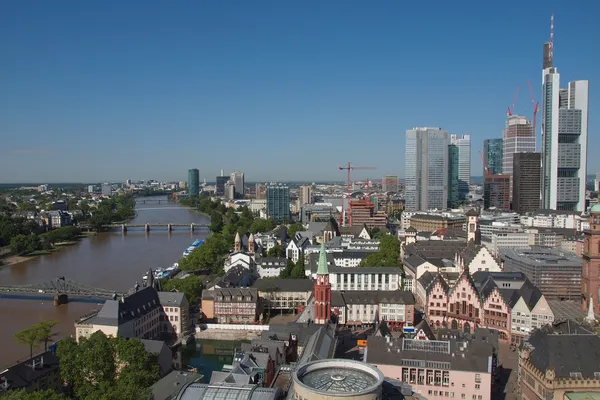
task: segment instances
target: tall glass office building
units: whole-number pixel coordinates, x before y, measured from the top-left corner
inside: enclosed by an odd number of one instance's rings
[[[405,182],[405,207],[407,211],[417,211],[435,209],[441,210],[447,208],[448,196],[448,147],[449,141],[448,132],[438,128],[425,127],[417,128],[406,131]]]
[[[498,138],[496,139],[488,139],[484,140],[484,150],[483,155],[485,164],[487,167],[491,175],[500,175],[503,171],[502,167],[503,161],[503,139]],[[483,176],[487,175],[484,166]]]
[[[288,222],[290,217],[290,196],[289,187],[284,185],[276,185],[272,184],[266,187],[267,213],[267,217],[276,222]]]
[[[451,143],[448,147],[448,208],[453,208],[457,206],[460,200],[459,191],[459,147]]]
[[[190,197],[199,195],[199,170],[197,169],[191,169],[189,170],[188,171],[188,194]]]
[[[468,196],[470,184],[471,172],[471,156],[470,135],[457,135],[453,134],[449,136],[450,144],[455,145],[458,149],[458,198],[460,201],[465,200]],[[449,181],[449,191],[451,190]]]

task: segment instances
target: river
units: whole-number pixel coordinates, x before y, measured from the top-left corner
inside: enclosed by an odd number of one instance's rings
[[[205,239],[208,233],[206,230],[197,230],[193,233],[184,228],[177,228],[169,234],[164,227],[146,233],[141,229],[130,229],[125,235],[118,231],[101,233],[84,239],[78,244],[63,248],[58,252],[32,259],[25,262],[0,269],[0,285],[19,285],[40,283],[62,277],[96,287],[118,291],[125,291],[133,287],[136,282],[142,283],[141,277],[149,268],[166,267],[170,266],[182,256],[182,253],[194,239]],[[13,335],[20,330],[44,320],[56,320],[60,321],[56,328],[57,338],[74,335],[74,321],[102,305],[94,302],[72,301],[60,307],[54,307],[51,300],[25,300],[0,298],[0,320],[6,323],[0,331],[0,369],[28,356],[29,348],[16,342]],[[138,198],[147,204],[136,203],[136,217],[130,222],[134,224],[171,223],[202,224],[210,222],[206,216],[171,202],[150,202],[149,200],[166,200],[167,196]]]

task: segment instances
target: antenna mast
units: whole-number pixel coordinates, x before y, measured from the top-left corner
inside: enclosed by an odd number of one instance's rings
[[[550,33],[549,50],[549,57],[551,64],[553,60],[554,40],[554,13],[552,13],[551,18],[551,29]]]

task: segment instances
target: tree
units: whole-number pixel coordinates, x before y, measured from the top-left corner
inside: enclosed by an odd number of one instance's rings
[[[36,391],[29,392],[24,389],[20,389],[18,390],[11,390],[1,395],[0,396],[0,400],[69,400],[69,398],[63,394],[59,394],[52,390]]]
[[[27,236],[22,234],[18,234],[10,239],[10,247],[12,251],[16,254],[22,254],[26,251],[27,243]]]
[[[44,342],[44,348],[46,352],[48,349],[48,342],[52,340],[57,334],[56,332],[53,332],[54,327],[60,322],[56,320],[51,321],[44,321],[36,325],[38,332],[38,340],[40,344]]]
[[[147,353],[140,339],[126,339],[119,337],[107,337],[103,332],[97,331],[88,338],[81,338],[79,344],[72,338],[65,339],[58,344],[57,353],[61,367],[60,371],[62,379],[69,384],[77,398],[84,400],[113,400],[147,398],[149,388],[159,377],[158,365],[153,362],[152,356]]]
[[[304,259],[302,255],[301,255],[298,261],[291,271],[290,277],[293,279],[304,279],[306,278],[305,269]]]
[[[34,347],[38,347],[39,343],[40,335],[39,329],[35,325],[27,328],[14,334],[15,339],[21,344],[29,346],[30,352],[30,358],[33,358],[33,351]]]
[[[210,215],[211,221],[210,230],[217,233],[221,232],[223,228],[224,224],[222,215],[217,211],[212,211]]]
[[[183,279],[165,279],[162,283],[163,291],[171,291],[175,290],[184,293],[190,305],[195,305],[200,299],[203,287],[202,279],[199,276],[191,275]]]
[[[380,238],[380,248],[379,252],[370,255],[360,263],[360,267],[380,267],[384,266],[397,267],[402,266],[399,260],[400,250],[400,243],[396,236],[387,235]]]
[[[224,256],[228,253],[229,245],[223,236],[219,234],[215,234],[207,238],[205,242],[195,250],[190,253],[187,257],[183,258],[179,261],[179,265],[182,270],[189,271],[209,270],[213,273],[217,273],[222,269]]]
[[[305,230],[302,224],[300,223],[295,223],[291,225],[290,225],[287,231],[288,237],[292,239],[294,238],[297,232],[303,231]]]
[[[255,219],[254,219],[250,227],[250,231],[253,233],[262,232],[267,232],[271,230],[275,227],[275,223],[273,221],[259,218]]]
[[[275,246],[274,246],[270,249],[269,250],[267,254],[268,257],[283,257],[285,254],[283,249],[282,246],[278,245],[277,245]]]

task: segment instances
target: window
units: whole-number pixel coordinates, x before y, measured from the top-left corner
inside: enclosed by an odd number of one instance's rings
[[[464,393],[462,394],[461,395],[461,399],[465,399],[466,397]]]
[[[480,385],[478,384],[476,384],[475,387],[476,390],[480,390]]]

